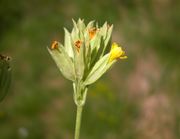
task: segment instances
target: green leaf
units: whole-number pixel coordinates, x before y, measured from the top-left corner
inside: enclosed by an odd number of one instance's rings
[[[109,58],[109,54],[107,54],[104,56],[96,63],[87,77],[84,83],[86,85],[92,84],[93,83],[99,79],[112,65],[115,61],[114,61],[110,63],[108,63]]]
[[[0,101],[2,101],[6,95],[10,86],[11,80],[11,69],[9,63],[9,59],[5,59],[5,56],[0,55],[1,56],[0,59]]]
[[[48,48],[48,50],[55,62],[59,69],[63,75],[63,76],[72,81],[75,81],[75,77],[74,66],[72,60],[68,55],[65,50],[63,46],[59,44],[58,47],[58,49],[54,49],[52,50]]]

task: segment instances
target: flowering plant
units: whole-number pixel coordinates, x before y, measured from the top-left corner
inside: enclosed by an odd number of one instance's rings
[[[65,33],[64,45],[57,41],[54,41],[51,46],[48,50],[64,77],[73,82],[74,96],[74,101],[77,106],[76,128],[75,131],[75,139],[79,139],[80,129],[81,115],[83,106],[85,103],[89,84],[90,85],[96,81],[115,63],[116,63],[117,59],[126,59],[127,57],[121,47],[117,43],[113,43],[109,49],[111,36],[113,28],[113,25],[109,25],[106,23],[101,27],[98,26],[98,24],[94,25],[94,21],[89,22],[86,26],[83,20],[79,19],[76,23],[73,19],[73,24],[74,26],[71,33],[64,27]]]

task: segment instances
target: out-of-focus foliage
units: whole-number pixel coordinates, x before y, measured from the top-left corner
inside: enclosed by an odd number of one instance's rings
[[[11,70],[9,60],[11,59],[7,56],[5,56],[0,54],[0,103],[6,95],[10,86],[11,78]]]
[[[21,4],[21,0],[17,0],[15,4],[10,0],[1,0],[0,3],[0,27],[1,33],[0,31],[0,37],[2,37],[1,35],[2,35],[8,31],[10,29],[12,29],[12,27],[16,27],[15,26],[19,21],[21,18],[23,14],[23,8]]]
[[[176,139],[180,138],[180,112],[179,108],[180,86],[180,58],[179,54],[180,34],[180,4],[179,0],[155,0],[151,1],[135,0],[79,0],[75,1],[69,0],[18,0],[14,1],[6,0],[1,0],[0,5],[0,41],[0,52],[9,55],[13,58],[12,64],[13,70],[12,86],[9,94],[0,105],[0,138],[5,139],[50,139],[73,138],[75,119],[75,104],[73,103],[72,88],[71,83],[66,81],[59,73],[47,51],[46,47],[50,45],[53,40],[57,40],[63,43],[63,26],[71,28],[71,19],[84,18],[87,22],[90,20],[97,20],[101,25],[106,21],[114,24],[113,40],[121,43],[127,52],[128,60],[122,61],[111,69],[106,76],[89,89],[88,98],[83,115],[82,130],[82,138],[85,139],[152,139]]]

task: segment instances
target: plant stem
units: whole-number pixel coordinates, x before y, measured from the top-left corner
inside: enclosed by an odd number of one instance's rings
[[[73,139],[79,139],[80,133],[81,119],[82,114],[83,106],[78,106],[77,104],[77,109],[76,120],[75,133],[75,138]]]

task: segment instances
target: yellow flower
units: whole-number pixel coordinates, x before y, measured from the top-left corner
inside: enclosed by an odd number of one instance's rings
[[[109,62],[111,62],[116,59],[120,58],[121,59],[126,59],[127,57],[125,54],[125,50],[124,52],[120,46],[119,47],[117,43],[113,43],[111,47],[110,54]]]

